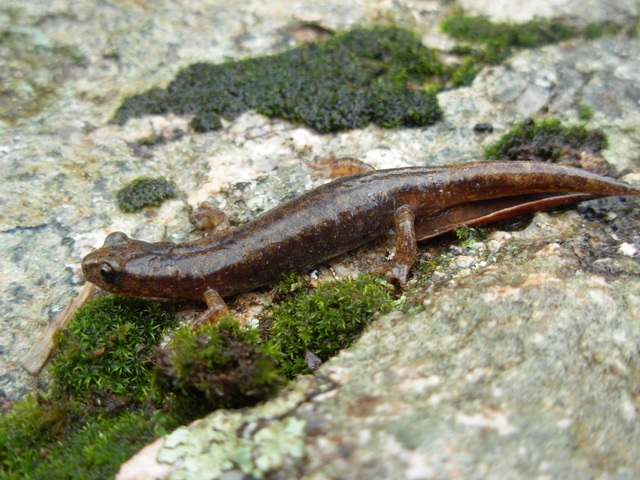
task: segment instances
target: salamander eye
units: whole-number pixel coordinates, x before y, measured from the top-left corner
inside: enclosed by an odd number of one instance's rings
[[[99,272],[101,277],[106,283],[111,285],[116,284],[120,282],[122,278],[123,270],[122,265],[117,260],[113,259],[109,259],[100,264],[99,268]]]
[[[124,245],[130,242],[129,237],[125,234],[121,232],[113,232],[107,236],[104,242],[103,246],[108,247]]]

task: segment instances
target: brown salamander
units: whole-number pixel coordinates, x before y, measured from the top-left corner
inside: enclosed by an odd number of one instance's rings
[[[131,239],[121,232],[110,233],[102,247],[86,256],[82,265],[86,279],[108,291],[129,296],[160,297],[206,301],[209,307],[202,318],[214,318],[226,311],[222,298],[248,291],[279,280],[284,273],[316,264],[362,245],[395,227],[397,238],[396,255],[387,270],[386,279],[404,286],[409,272],[415,261],[418,241],[453,230],[462,225],[476,225],[584,200],[613,195],[640,196],[640,189],[584,170],[546,163],[508,161],[471,163],[439,167],[409,167],[358,173],[332,181],[287,202],[228,233],[181,244],[165,242],[152,243]]]

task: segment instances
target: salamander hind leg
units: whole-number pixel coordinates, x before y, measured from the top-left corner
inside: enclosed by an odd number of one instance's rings
[[[225,302],[216,290],[210,289],[204,293],[204,299],[208,308],[201,314],[192,321],[190,326],[194,329],[201,325],[206,323],[215,324],[223,317],[229,313]]]
[[[401,287],[406,286],[408,275],[416,260],[417,252],[417,242],[414,229],[415,219],[415,214],[409,205],[404,205],[397,209],[393,220],[396,233],[396,253],[390,265],[386,267],[385,280],[390,283],[397,283]]]

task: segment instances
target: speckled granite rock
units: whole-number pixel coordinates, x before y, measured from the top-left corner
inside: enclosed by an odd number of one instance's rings
[[[198,135],[187,132],[187,119],[156,117],[134,120],[121,127],[106,123],[124,97],[170,81],[179,68],[198,60],[214,61],[280,51],[295,42],[288,28],[295,21],[315,21],[334,30],[385,19],[419,30],[428,42],[447,42],[434,29],[445,7],[435,2],[345,1],[337,2],[244,2],[241,7],[217,6],[196,0],[142,4],[45,1],[9,1],[0,10],[0,24],[16,41],[12,56],[0,55],[0,79],[13,93],[9,102],[1,98],[0,141],[1,179],[0,253],[3,259],[0,280],[0,396],[10,402],[38,384],[16,365],[53,313],[63,308],[79,284],[79,260],[112,230],[123,230],[138,238],[184,240],[195,233],[186,218],[187,208],[213,193],[233,214],[250,216],[316,184],[301,165],[315,155],[335,154],[360,157],[378,167],[450,163],[478,159],[484,146],[524,117],[548,113],[576,123],[581,103],[592,106],[594,114],[588,125],[602,128],[612,141],[605,157],[619,168],[638,169],[640,136],[640,40],[619,36],[592,41],[576,40],[516,54],[503,65],[484,69],[471,87],[440,93],[444,119],[428,129],[384,130],[372,127],[336,135],[321,135],[249,112],[219,131]],[[198,453],[218,449],[202,432],[224,432],[229,442],[221,478],[242,478],[241,469],[271,478],[542,478],[577,477],[631,479],[640,468],[638,409],[640,232],[637,223],[638,202],[611,199],[555,215],[540,214],[521,232],[498,231],[469,249],[449,249],[450,259],[428,278],[418,278],[406,295],[407,314],[394,313],[378,320],[354,347],[293,386],[293,392],[252,411],[217,412],[188,430],[184,428],[169,437],[159,457],[183,462],[172,478],[216,478],[214,467],[190,469],[204,460]],[[164,172],[182,192],[180,197],[145,215],[127,215],[117,212],[113,193],[130,179]],[[580,2],[563,2],[558,14],[587,21],[637,16],[637,2],[593,2],[585,9]],[[155,133],[176,139],[154,148],[150,158],[133,155],[130,143]],[[245,205],[233,205],[235,197],[218,195],[225,183],[243,182]],[[472,127],[479,122],[493,123],[494,134],[475,134]],[[559,2],[534,2],[554,14]],[[485,14],[497,3],[476,2]]]
[[[475,15],[483,15],[496,21],[500,21],[524,23],[534,18],[564,18],[569,19],[578,24],[586,25],[591,22],[603,22],[607,21],[620,22],[625,22],[628,18],[640,15],[640,5],[635,0],[613,0],[609,1],[591,0],[548,0],[537,2],[532,2],[525,0],[460,0],[460,5],[469,13]]]

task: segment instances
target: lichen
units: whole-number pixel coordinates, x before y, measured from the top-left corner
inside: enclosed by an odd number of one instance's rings
[[[118,191],[117,196],[118,208],[125,213],[134,213],[148,207],[152,207],[160,205],[166,199],[175,197],[177,194],[174,183],[162,178],[150,178],[142,177],[131,182]]]
[[[23,22],[22,13],[16,9],[0,8],[0,118],[13,123],[19,119],[34,115],[46,108],[57,95],[64,82],[73,74],[74,68],[82,65],[84,58],[75,47],[56,45],[50,41],[38,26]]]
[[[269,427],[259,430],[254,436],[251,442],[243,440],[230,458],[239,466],[241,470],[257,478],[263,478],[265,472],[273,471],[282,465],[285,458],[300,459],[304,453],[304,441],[306,422],[291,416],[280,420],[273,420],[269,423]]]
[[[288,460],[298,461],[303,457],[306,422],[291,415],[292,410],[310,398],[310,390],[318,394],[333,388],[330,383],[323,383],[310,377],[302,377],[296,383],[276,397],[255,407],[236,411],[218,410],[200,421],[177,429],[165,438],[163,447],[158,455],[158,461],[170,463],[179,467],[171,474],[171,480],[214,480],[228,470],[240,470],[246,474],[258,479],[267,478]],[[243,435],[238,435],[239,430],[243,431]]]

